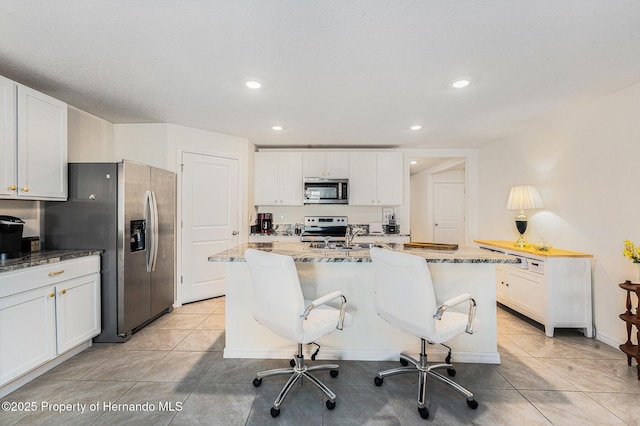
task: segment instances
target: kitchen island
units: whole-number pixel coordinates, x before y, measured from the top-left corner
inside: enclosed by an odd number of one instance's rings
[[[397,329],[378,317],[374,304],[374,275],[368,248],[345,250],[314,248],[310,244],[297,242],[285,243],[268,243],[246,243],[209,257],[210,262],[226,262],[226,338],[224,356],[228,358],[290,358],[296,345],[272,333],[254,320],[251,311],[252,290],[248,268],[244,258],[245,249],[252,248],[292,256],[295,262],[305,298],[312,299],[335,290],[341,290],[347,299],[347,310],[353,317],[354,325],[324,337],[318,342],[322,347],[318,355],[318,359],[397,360],[399,353],[418,354],[421,340]],[[453,348],[453,360],[459,362],[490,363],[497,364],[501,361],[497,349],[495,266],[500,263],[518,263],[517,259],[511,256],[475,248],[464,248],[454,251],[406,249],[400,244],[387,244],[389,249],[426,257],[439,301],[463,293],[471,293],[477,303],[476,317],[479,323],[473,335],[464,334],[447,343]],[[428,352],[440,360],[445,351],[440,345],[429,345]],[[467,305],[455,308],[466,312]],[[307,355],[316,349],[309,346]]]

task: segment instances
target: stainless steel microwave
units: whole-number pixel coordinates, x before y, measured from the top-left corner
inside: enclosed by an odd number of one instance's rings
[[[304,186],[303,191],[304,195],[303,202],[305,204],[348,204],[348,179],[336,179],[314,178],[304,178]]]

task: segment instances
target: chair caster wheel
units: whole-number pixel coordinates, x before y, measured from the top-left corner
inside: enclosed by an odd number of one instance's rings
[[[426,419],[429,417],[429,412],[428,408],[424,407],[420,408],[418,408],[418,411],[421,417],[421,418]]]
[[[278,417],[280,413],[280,409],[275,409],[277,408],[272,407],[270,411],[271,416],[275,418],[276,417]]]
[[[261,385],[262,381],[262,379],[256,378],[253,380],[253,384],[255,387],[259,387]]]
[[[326,401],[326,406],[328,410],[332,410],[336,407],[336,403],[329,400]]]
[[[467,400],[467,404],[471,409],[475,409],[474,410],[478,408],[478,402],[475,400]]]
[[[374,379],[374,384],[379,387],[380,386],[383,384],[383,378],[376,376]]]
[[[452,377],[454,377],[456,374],[456,370],[453,368],[448,368],[447,371],[448,375]]]
[[[408,365],[408,361],[404,360],[406,359],[400,358],[400,362],[402,366],[406,366]]]
[[[291,367],[295,367],[296,364],[294,359],[291,359],[289,362],[289,363]]]
[[[332,378],[336,378],[338,375],[339,374],[339,370],[330,370],[330,375]]]

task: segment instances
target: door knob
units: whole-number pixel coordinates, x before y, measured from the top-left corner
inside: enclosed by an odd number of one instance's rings
[[[232,230],[232,235],[234,235],[234,236],[239,234],[239,232],[235,230],[233,232]]]
[[[22,188],[23,192],[28,192],[29,188],[26,186]]]
[[[11,185],[9,188],[10,191],[14,191],[16,190],[16,186],[15,185]]]

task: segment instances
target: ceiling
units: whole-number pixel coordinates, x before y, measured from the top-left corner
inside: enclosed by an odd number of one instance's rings
[[[640,3],[636,0],[495,0],[479,1],[393,0],[326,0],[322,1],[244,0],[3,0],[0,9],[0,75],[30,86],[113,123],[164,122],[244,137],[259,146],[340,147],[474,148],[513,134],[566,107],[589,101],[640,82]],[[472,83],[465,89],[454,89],[450,83],[463,77]],[[253,91],[244,84],[251,79],[262,83],[262,88]],[[408,128],[417,124],[423,127],[416,132]],[[276,124],[284,128],[278,132],[270,128]]]

